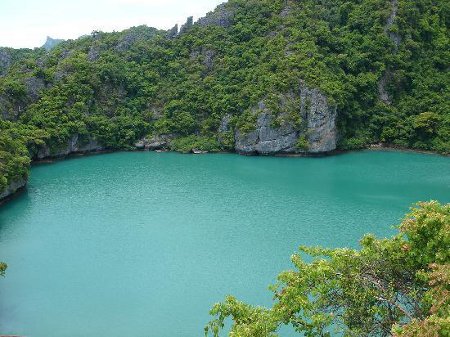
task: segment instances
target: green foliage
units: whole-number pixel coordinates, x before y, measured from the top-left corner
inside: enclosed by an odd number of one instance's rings
[[[361,249],[327,249],[316,247],[301,247],[300,252],[291,256],[295,269],[281,273],[278,277],[279,283],[272,287],[275,303],[271,308],[254,307],[238,301],[232,297],[227,297],[225,301],[214,306],[210,313],[215,317],[206,328],[206,335],[218,336],[227,317],[234,321],[229,336],[275,336],[280,325],[290,325],[298,332],[308,336],[331,336],[334,332],[346,336],[387,336],[393,333],[399,336],[447,336],[449,331],[450,292],[450,204],[442,205],[436,202],[418,203],[405,218],[399,227],[401,233],[389,239],[378,239],[369,234],[361,240]],[[310,256],[305,260],[305,254]]]
[[[213,138],[194,136],[189,136],[185,137],[181,137],[176,139],[172,141],[171,146],[171,150],[187,153],[191,152],[195,150],[211,152],[217,152],[221,150],[220,144],[217,140]]]
[[[236,127],[237,125],[238,130],[244,134],[247,134],[255,130],[258,116],[254,111],[246,110],[237,120]]]
[[[309,143],[305,136],[300,136],[298,139],[296,146],[296,148],[302,151],[307,151],[309,148]]]
[[[33,130],[28,129],[27,127],[17,128],[11,123],[0,121],[0,193],[12,182],[27,178],[30,159],[28,155],[28,151],[26,146],[27,142],[31,142],[30,139],[35,139],[38,135],[33,133]]]
[[[341,149],[357,149],[381,142],[397,146],[450,153],[450,99],[448,5],[446,1],[416,0],[399,0],[397,15],[391,27],[386,25],[393,8],[390,0],[366,0],[356,1],[230,0],[222,9],[230,14],[230,26],[194,25],[187,31],[170,39],[166,32],[142,26],[115,33],[94,32],[89,36],[63,42],[50,51],[0,48],[0,110],[3,120],[9,120],[8,132],[21,133],[24,128],[31,130],[25,141],[14,139],[18,150],[4,150],[23,163],[23,149],[20,144],[27,146],[32,158],[43,146],[53,149],[63,148],[74,135],[94,138],[109,149],[131,149],[135,141],[149,133],[182,138],[174,148],[184,150],[197,145],[192,139],[220,139],[221,148],[213,141],[205,149],[233,149],[235,129],[245,134],[254,131],[259,112],[258,105],[262,101],[273,116],[274,127],[289,124],[302,128],[299,91],[301,84],[320,89],[327,97],[327,102],[337,108]],[[231,116],[231,129],[226,133],[218,132],[224,116]],[[391,102],[380,100],[379,87],[382,82]],[[12,176],[3,169],[1,183],[2,189]],[[301,138],[298,148],[307,148]],[[304,102],[306,109],[310,102]]]

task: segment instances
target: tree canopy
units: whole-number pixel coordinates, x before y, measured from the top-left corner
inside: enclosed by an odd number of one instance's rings
[[[274,295],[274,305],[269,308],[251,306],[230,296],[212,308],[211,313],[215,318],[205,327],[206,336],[218,337],[228,317],[233,321],[229,337],[275,337],[280,326],[289,325],[305,336],[386,336],[410,337],[415,336],[445,337],[450,335],[450,204],[443,205],[434,201],[416,204],[399,225],[399,233],[390,239],[378,239],[368,234],[360,241],[361,249],[329,249],[317,247],[300,247],[300,251],[291,257],[295,269],[283,272],[278,277],[278,283],[270,288]]]

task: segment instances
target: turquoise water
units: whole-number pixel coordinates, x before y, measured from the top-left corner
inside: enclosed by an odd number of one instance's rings
[[[268,305],[272,297],[266,286],[274,282],[277,273],[290,267],[289,257],[301,245],[347,246],[356,247],[358,239],[367,231],[386,237],[394,232],[393,227],[414,201],[434,199],[450,203],[450,159],[432,155],[392,152],[362,152],[322,158],[292,158],[246,157],[225,154],[196,156],[171,153],[119,153],[79,158],[34,167],[27,192],[0,209],[0,258],[9,264],[6,278],[0,281],[0,334],[19,334],[31,337],[86,337],[90,336],[173,337],[202,336],[211,305],[230,293],[254,304]]]

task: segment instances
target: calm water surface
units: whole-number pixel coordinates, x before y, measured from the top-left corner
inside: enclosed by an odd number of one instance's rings
[[[33,167],[28,191],[0,209],[0,258],[9,264],[6,278],[0,281],[0,334],[19,334],[31,337],[124,337],[201,337],[211,305],[230,293],[253,304],[270,305],[271,295],[267,289],[279,271],[290,268],[289,258],[299,245],[349,246],[357,248],[358,240],[366,231],[388,237],[394,232],[393,227],[414,201],[433,199],[450,203],[450,159],[438,156],[390,152],[362,152],[323,158],[291,158],[245,157],[224,154],[196,156],[167,153],[117,153],[69,160]]]

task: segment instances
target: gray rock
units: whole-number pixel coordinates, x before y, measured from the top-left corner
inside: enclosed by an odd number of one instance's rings
[[[320,92],[317,88],[313,89],[309,89],[302,81],[300,88],[301,108],[301,114],[306,117],[307,125],[306,135],[308,140],[309,146],[308,153],[322,153],[332,151],[336,149],[337,139],[337,129],[336,125],[337,113],[337,108],[328,104],[327,97]]]
[[[390,30],[394,24],[397,17],[398,11],[398,0],[391,0],[391,11],[390,15],[387,20],[386,24],[384,28],[384,33],[388,35],[391,40],[394,44],[397,50],[401,42],[401,37],[398,33],[390,31]]]
[[[193,50],[190,55],[190,59],[193,60],[200,58],[201,62],[206,68],[208,71],[212,69],[214,64],[214,59],[216,55],[216,53],[214,50],[210,49],[200,48],[202,49]]]
[[[289,16],[292,10],[291,5],[286,1],[285,5],[283,9],[280,14],[280,17],[285,18]]]
[[[220,126],[218,131],[220,132],[218,133],[223,133],[228,132],[230,131],[230,127],[231,115],[227,114],[222,118]]]
[[[43,79],[39,78],[32,76],[34,77],[30,77],[25,80],[25,84],[27,93],[27,95],[33,102],[39,99],[40,98],[40,94],[43,89],[45,89],[45,84]]]
[[[150,27],[145,26],[147,25],[140,25],[142,26],[133,27],[123,31],[122,34],[123,34],[122,38],[117,42],[119,43],[115,46],[115,50],[119,52],[123,52],[128,50],[135,44],[139,41],[147,41],[152,38],[158,33],[157,29]]]
[[[87,55],[88,59],[88,60],[92,62],[97,60],[100,56],[100,48],[96,45],[95,44],[90,47],[90,48]]]
[[[49,51],[54,48],[59,44],[65,40],[61,39],[54,39],[48,36],[47,37],[45,44],[41,47],[43,48],[48,51]]]
[[[391,31],[391,29],[394,24],[397,17],[398,9],[398,0],[390,0],[391,8],[391,12],[384,27],[384,32],[389,38],[393,42],[396,52],[401,42],[401,36],[396,32]],[[378,96],[381,101],[388,105],[392,104],[392,100],[388,91],[387,88],[392,79],[392,73],[390,69],[386,69],[378,83]]]
[[[92,137],[87,137],[87,139],[82,139],[79,134],[74,134],[68,141],[65,145],[60,147],[56,149],[51,149],[49,146],[45,145],[39,148],[37,152],[33,157],[33,159],[44,160],[42,159],[51,158],[63,157],[70,154],[79,153],[84,153],[100,151],[106,149],[100,144]]]
[[[217,26],[226,28],[232,25],[233,22],[234,12],[230,5],[227,2],[218,6],[213,12],[209,12],[205,17],[199,19],[196,23],[201,26]]]
[[[258,117],[255,131],[245,134],[238,130],[237,130],[235,135],[236,143],[235,148],[238,153],[245,154],[260,154],[267,155],[279,153],[290,153],[295,152],[295,148],[298,138],[299,131],[294,129],[294,127],[290,125],[283,125],[277,129],[272,126],[273,116],[268,112],[263,112]]]
[[[193,17],[191,16],[189,17],[188,17],[186,22],[185,24],[181,26],[179,33],[180,34],[182,34],[189,30],[193,25]]]
[[[145,146],[147,141],[144,137],[144,139],[140,140],[137,142],[135,144],[136,149],[140,150],[144,150],[145,148]]]
[[[158,136],[154,136],[150,139],[144,138],[135,143],[135,145],[136,149],[141,150],[150,150],[148,151],[162,150],[166,149],[169,147],[172,136],[170,135],[160,135]]]
[[[336,107],[330,106],[326,97],[317,89],[310,89],[302,81],[298,93],[301,102],[298,108],[299,117],[305,122],[300,125],[295,125],[291,122],[284,122],[279,126],[273,126],[274,117],[271,111],[268,110],[263,101],[259,103],[258,109],[254,111],[258,116],[254,131],[248,133],[244,133],[239,130],[235,131],[235,149],[238,153],[245,154],[261,154],[266,155],[294,153],[309,153],[314,154],[330,152],[336,149],[337,135],[336,121],[337,113]],[[298,148],[299,139],[305,139],[308,145],[308,149]]]
[[[2,75],[7,72],[12,63],[12,58],[11,54],[10,49],[6,48],[0,48],[0,75]]]
[[[21,189],[26,186],[27,180],[23,178],[14,181],[9,184],[3,192],[0,192],[0,201],[11,196],[15,193],[20,189]]]
[[[37,101],[40,97],[42,91],[46,88],[44,81],[40,78],[34,76],[30,76],[32,77],[25,78],[22,83],[24,84],[26,95],[24,99],[17,99],[13,96],[6,94],[0,95],[0,117],[6,120],[16,121],[20,117],[21,113],[25,111],[26,106]]]
[[[177,23],[174,27],[167,31],[166,37],[170,39],[171,39],[175,38],[178,34],[179,30],[179,27]]]

